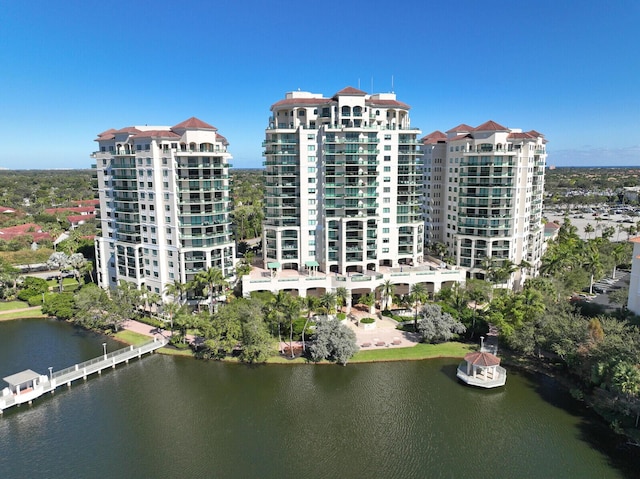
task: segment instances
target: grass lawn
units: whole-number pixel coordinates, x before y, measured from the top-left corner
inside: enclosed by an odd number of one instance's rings
[[[426,344],[420,343],[413,347],[399,348],[384,348],[373,350],[360,351],[349,361],[353,363],[361,362],[384,361],[413,360],[417,360],[444,357],[462,358],[467,353],[475,349],[473,345],[453,342],[438,344]]]
[[[12,312],[13,313],[0,314],[0,321],[11,320],[15,319],[36,318],[45,318],[48,316],[41,313],[40,309],[27,309],[29,310],[24,310]]]
[[[397,348],[382,348],[373,350],[359,351],[348,363],[356,363],[384,361],[422,360],[427,359],[443,357],[461,358],[469,352],[475,350],[475,346],[456,342],[450,342],[435,345],[420,343],[413,347]],[[269,358],[266,362],[272,364],[304,364],[309,362],[304,358],[288,359],[278,354]],[[327,361],[323,361],[320,363],[332,364]]]
[[[21,301],[10,301],[6,302],[0,302],[0,312],[5,311],[7,311],[16,309],[20,309],[29,307],[28,303]]]
[[[193,356],[193,352],[190,348],[181,350],[167,347],[163,347],[157,350],[157,352],[161,354],[177,356]]]
[[[114,337],[115,339],[128,344],[136,346],[150,341],[152,338],[148,336],[142,334],[127,330],[123,330],[115,334]]]

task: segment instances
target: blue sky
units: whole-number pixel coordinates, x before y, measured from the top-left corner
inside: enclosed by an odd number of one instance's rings
[[[640,1],[631,0],[565,2],[561,1],[449,1],[407,0],[401,2],[330,0],[320,2],[247,0],[188,1],[140,0],[100,2],[92,0],[30,1],[0,0],[0,157],[0,168],[89,168],[97,132],[133,125],[173,125],[194,116],[214,125],[228,138],[235,168],[262,167],[261,144],[271,105],[296,88],[329,96],[349,85],[371,93],[392,91],[392,84],[398,99],[411,105],[412,125],[427,133],[465,123],[475,126],[490,119],[509,127],[538,130],[547,137],[550,165],[640,166],[640,32]]]

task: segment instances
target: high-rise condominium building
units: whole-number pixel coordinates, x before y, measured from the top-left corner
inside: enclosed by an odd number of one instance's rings
[[[233,273],[235,250],[230,220],[229,171],[231,155],[227,151],[228,141],[218,133],[216,128],[196,118],[191,118],[172,127],[135,126],[117,130],[111,129],[98,135],[99,150],[92,155],[95,160],[98,194],[100,202],[98,213],[100,232],[96,239],[96,263],[99,285],[104,288],[117,285],[122,279],[155,293],[163,294],[166,285],[175,281],[185,283],[192,280],[197,273],[212,267],[219,268],[226,277]]]
[[[265,140],[266,192],[266,212],[264,225],[263,252],[264,262],[279,268],[297,270],[318,265],[321,271],[345,274],[379,270],[379,266],[396,266],[421,262],[423,254],[423,224],[420,207],[422,173],[418,138],[420,131],[410,126],[409,106],[396,100],[395,93],[371,95],[349,86],[329,98],[305,92],[292,92],[273,105]]]
[[[422,161],[418,138],[420,130],[411,127],[408,105],[397,100],[394,93],[370,94],[348,86],[331,97],[300,91],[291,92],[272,105],[264,143],[266,189],[263,231],[263,271],[243,277],[243,291],[293,289],[303,296],[344,288],[356,295],[372,293],[386,280],[393,281],[399,294],[407,293],[413,284],[424,283],[429,291],[437,291],[445,281],[452,283],[464,278],[461,270],[446,270],[438,263],[427,263],[424,254],[424,224],[421,207],[422,193]]]
[[[540,264],[543,243],[542,208],[546,154],[544,136],[536,131],[525,132],[504,127],[491,120],[475,128],[462,124],[444,133],[437,131],[423,137],[425,192],[425,240],[429,245],[444,244],[449,255],[454,258],[457,265],[465,269],[468,277],[484,278],[490,269],[506,264],[519,265],[506,282],[511,286],[537,271]]]

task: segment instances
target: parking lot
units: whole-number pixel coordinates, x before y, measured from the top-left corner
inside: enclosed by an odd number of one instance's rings
[[[628,288],[630,277],[630,271],[622,271],[620,270],[616,272],[616,279],[608,278],[608,281],[602,280],[598,282],[594,283],[594,289],[595,297],[589,299],[589,302],[600,305],[608,309],[616,309],[621,307],[623,305],[610,302],[609,293],[621,289]]]

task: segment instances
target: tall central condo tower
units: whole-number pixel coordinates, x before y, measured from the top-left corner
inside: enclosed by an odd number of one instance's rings
[[[264,266],[276,271],[284,269],[301,270],[317,269],[342,275],[375,271],[381,266],[413,265],[423,260],[424,224],[421,211],[422,171],[417,129],[411,128],[408,105],[398,101],[393,93],[371,95],[350,86],[330,97],[299,91],[287,93],[285,98],[272,105],[264,146],[266,185],[263,255]]]
[[[226,277],[231,275],[234,267],[235,250],[230,221],[229,171],[231,155],[227,151],[228,142],[214,127],[196,118],[192,118],[172,127],[135,126],[117,130],[112,129],[98,135],[99,150],[92,155],[96,162],[97,187],[100,204],[98,215],[101,233],[96,237],[96,263],[99,285],[104,288],[115,286],[121,280],[133,283],[139,288],[162,294],[167,284],[177,281],[184,283],[191,281],[198,272],[214,267],[220,269]]]
[[[507,262],[521,266],[514,270],[507,282],[509,287],[522,282],[526,276],[535,274],[539,267],[543,248],[542,208],[546,154],[546,141],[543,135],[533,130],[528,132],[504,127],[489,120],[476,128],[462,124],[444,133],[437,131],[422,138],[425,170],[425,214],[426,240],[427,244],[443,243],[456,264],[466,270],[469,277],[485,278],[489,267],[499,267]]]

